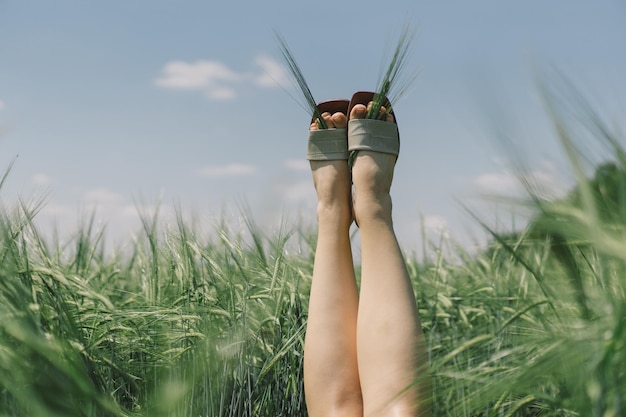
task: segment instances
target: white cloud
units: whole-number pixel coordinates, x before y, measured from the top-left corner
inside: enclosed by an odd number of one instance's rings
[[[284,161],[284,167],[291,171],[308,172],[310,169],[310,165],[309,161],[302,159],[290,159]]]
[[[83,195],[83,199],[88,203],[103,204],[116,204],[120,203],[125,199],[122,195],[106,188],[102,187],[96,188],[86,191]]]
[[[256,167],[251,165],[234,163],[236,164],[222,165],[224,166],[214,166],[204,167],[196,170],[196,174],[203,177],[213,178],[222,177],[237,176],[250,175],[256,173]]]
[[[223,82],[232,82],[240,80],[241,76],[227,67],[226,65],[218,61],[206,61],[202,60],[194,63],[188,63],[180,61],[173,61],[166,64],[162,71],[163,73],[162,77],[155,80],[156,85],[165,88],[174,89],[203,90],[215,86],[216,83]]]
[[[51,185],[54,181],[53,178],[47,175],[42,173],[38,173],[38,174],[33,175],[31,179],[32,183],[37,186],[47,186]]]
[[[163,88],[177,90],[204,91],[206,96],[212,99],[218,100],[222,100],[235,98],[236,93],[231,85],[241,82],[245,77],[230,69],[223,62],[202,60],[193,63],[189,63],[181,61],[172,61],[166,64],[162,71],[162,76],[154,80],[156,85]]]
[[[256,77],[254,81],[258,86],[273,88],[281,86],[284,87],[291,85],[291,80],[289,76],[282,65],[281,65],[273,59],[267,56],[261,55],[255,59],[254,63],[263,70],[263,74]]]
[[[161,71],[161,75],[154,80],[155,85],[164,89],[195,91],[203,92],[207,98],[215,100],[230,100],[236,98],[237,94],[235,87],[244,84],[250,84],[265,88],[287,87],[292,84],[287,72],[276,60],[264,55],[260,55],[254,61],[255,70],[246,72],[237,72],[228,67],[225,63],[214,60],[201,60],[193,62],[186,62],[178,60],[168,62]]]
[[[424,217],[423,222],[425,228],[433,230],[438,231],[446,230],[448,225],[447,220],[443,216],[437,215],[430,215]]]
[[[512,192],[521,191],[521,186],[516,176],[508,172],[502,172],[498,173],[489,173],[478,176],[474,181],[474,184],[478,186],[482,191],[500,194],[508,194]]]
[[[527,183],[532,187],[534,192],[545,198],[558,197],[562,197],[566,192],[568,188],[567,182],[563,178],[558,168],[554,165],[545,161],[540,167],[534,170],[526,172],[519,177],[511,172],[507,171],[483,174],[473,180],[473,184],[477,186],[482,191],[490,194],[512,196],[519,196],[525,193],[525,189],[522,182]]]

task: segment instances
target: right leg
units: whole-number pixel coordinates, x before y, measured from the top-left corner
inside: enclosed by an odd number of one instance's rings
[[[362,261],[361,287],[358,322],[358,349],[359,369],[366,417],[426,417],[431,415],[430,404],[431,394],[428,375],[428,359],[425,342],[420,323],[415,297],[404,260],[393,229],[390,190],[396,156],[391,154],[361,150],[355,160],[352,171],[354,187],[354,213],[360,228]],[[355,105],[350,116],[351,120],[365,118],[366,109],[365,105]],[[393,116],[387,116],[387,123],[393,123]]]
[[[312,174],[318,198],[317,216],[319,225],[310,298],[304,353],[304,382],[308,414],[312,417],[363,417],[363,409],[356,355],[356,330],[358,299],[349,235],[349,228],[352,221],[351,204],[351,177],[346,160],[311,161]],[[345,116],[324,114],[329,126],[345,127]]]

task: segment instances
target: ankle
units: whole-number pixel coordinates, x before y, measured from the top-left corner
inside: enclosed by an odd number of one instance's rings
[[[313,179],[318,200],[317,211],[317,217],[320,224],[332,223],[340,225],[350,224],[351,220],[351,175],[345,160],[331,160],[327,161],[316,161],[311,163]]]

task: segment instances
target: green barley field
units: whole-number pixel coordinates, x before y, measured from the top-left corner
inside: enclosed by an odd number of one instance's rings
[[[248,218],[248,231],[235,235],[218,223],[210,230],[198,230],[180,218],[175,228],[165,227],[158,218],[143,218],[143,234],[129,253],[104,253],[103,237],[87,220],[67,245],[43,236],[35,225],[39,202],[0,207],[0,416],[65,417],[127,416],[218,417],[306,416],[302,377],[302,352],[316,236],[312,231],[296,228],[268,232]],[[436,254],[425,259],[406,254],[427,338],[432,368],[433,416],[555,416],[606,417],[626,415],[626,154],[620,143],[625,139],[606,127],[599,116],[576,99],[577,123],[568,122],[567,112],[547,99],[549,115],[577,183],[562,199],[547,199],[519,165],[520,178],[528,189],[528,197],[518,203],[535,212],[528,228],[504,234],[483,225],[490,243],[480,250],[467,250],[450,238],[427,243]],[[592,165],[581,156],[573,136],[584,128],[607,158]]]

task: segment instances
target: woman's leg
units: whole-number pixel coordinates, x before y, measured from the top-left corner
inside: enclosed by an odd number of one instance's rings
[[[304,351],[304,384],[309,417],[362,417],[362,401],[356,355],[356,329],[358,300],[349,235],[349,227],[352,222],[351,203],[351,177],[346,160],[311,161],[312,174],[318,198],[317,218],[319,224]],[[345,127],[346,117],[340,113],[332,116],[323,114],[329,126]]]
[[[352,170],[354,189],[354,211],[361,235],[362,271],[357,336],[358,361],[365,417],[392,416],[396,417],[421,416],[430,416],[430,387],[427,374],[428,357],[419,318],[415,297],[404,261],[393,229],[392,218],[392,202],[389,194],[396,156],[389,154],[366,151],[359,151]],[[364,105],[356,105],[351,112],[350,118],[364,118],[366,109]],[[388,116],[388,123],[393,121],[392,116]]]

